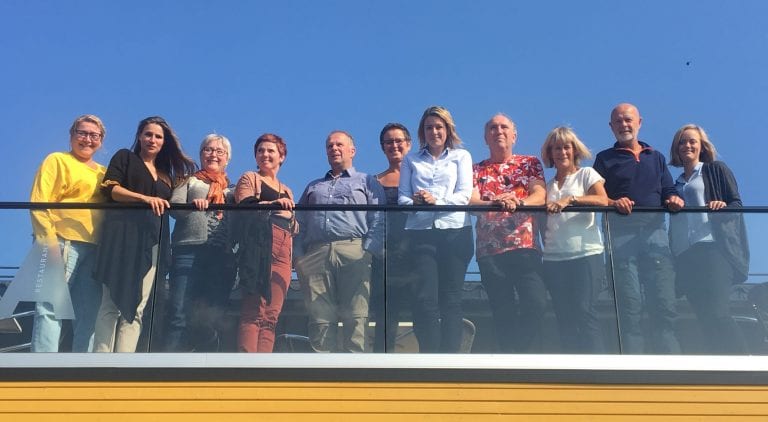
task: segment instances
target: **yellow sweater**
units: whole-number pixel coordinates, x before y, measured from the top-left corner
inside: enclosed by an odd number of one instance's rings
[[[92,168],[76,159],[71,153],[56,152],[47,156],[36,174],[30,197],[30,202],[48,202],[93,203],[105,201],[99,189],[106,170],[104,166],[97,164],[97,168]],[[38,239],[59,237],[68,240],[96,243],[98,238],[97,232],[102,216],[100,210],[80,209],[51,209],[31,212],[34,235]]]

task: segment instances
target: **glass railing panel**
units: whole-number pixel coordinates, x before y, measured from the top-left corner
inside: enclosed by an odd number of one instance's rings
[[[730,211],[708,212],[704,209],[688,209],[676,214],[657,212],[633,212],[629,217],[608,211],[606,234],[610,245],[608,258],[611,265],[610,278],[617,300],[621,353],[626,354],[696,354],[738,355],[766,353],[766,327],[760,304],[761,283],[766,281],[760,274],[766,274],[762,236],[756,235],[767,222],[763,213],[743,213]]]
[[[680,354],[682,351],[676,325],[678,321],[677,300],[675,288],[675,263],[669,247],[669,239],[667,231],[667,214],[660,212],[642,212],[638,210],[630,215],[623,215],[608,211],[606,236],[610,246],[608,258],[611,267],[612,285],[616,299],[621,353],[626,354]]]
[[[4,210],[3,224],[10,224],[6,231],[6,242],[19,246],[13,251],[6,251],[3,258],[18,264],[19,269],[13,269],[0,299],[0,318],[12,326],[18,324],[21,332],[0,334],[18,336],[9,347],[29,344],[28,350],[39,352],[140,351],[148,350],[149,339],[141,338],[145,323],[152,320],[154,281],[160,261],[158,254],[162,226],[161,219],[142,209],[35,209],[31,215],[40,223],[37,230],[41,233],[46,222],[57,221],[51,237],[40,236],[33,242],[29,211]]]
[[[749,253],[749,272],[747,280],[742,283],[737,283],[732,286],[730,298],[731,302],[730,310],[746,344],[747,353],[754,355],[768,355],[768,258],[768,240],[765,235],[768,231],[768,212],[751,212],[743,214],[744,225],[746,229],[746,236]]]
[[[282,333],[280,351],[355,352],[372,352],[375,330],[371,316],[372,310],[377,318],[386,316],[386,302],[384,282],[387,263],[384,254],[387,218],[384,211],[340,210],[307,210],[295,212],[300,231],[294,239],[294,266],[299,286],[298,296],[302,298],[303,306],[291,304],[293,312],[281,319],[282,327],[291,328],[296,331]]]
[[[552,312],[555,325],[545,332],[545,336],[550,342],[543,353],[608,354],[620,353],[615,296],[610,279],[610,262],[603,229],[606,213],[584,210],[550,214],[538,213],[543,244],[543,268],[542,277],[548,292],[548,311]]]
[[[228,210],[202,211],[183,209],[177,206],[170,209],[170,241],[162,243],[161,255],[166,259],[165,271],[158,275],[154,300],[154,310],[151,329],[150,351],[183,353],[192,352],[237,352],[238,326],[242,287],[237,282],[236,246],[238,233],[247,227],[245,223],[246,212],[242,213]],[[271,254],[265,258],[268,264],[271,259]]]
[[[225,210],[221,215],[229,234],[210,245],[183,242],[184,218],[205,221],[217,213],[176,209],[163,225],[145,209],[98,210],[109,224],[98,248],[74,242],[50,245],[41,271],[44,245],[33,245],[29,210],[3,210],[3,231],[9,248],[2,249],[2,264],[12,264],[0,274],[0,291],[5,320],[0,321],[0,351],[27,351],[31,348],[36,302],[53,303],[53,316],[63,321],[53,332],[49,346],[35,346],[39,350],[78,351],[84,348],[80,322],[97,312],[90,332],[96,332],[103,295],[82,290],[84,274],[95,274],[93,285],[110,287],[111,324],[115,325],[115,310],[136,320],[138,304],[146,297],[139,325],[126,323],[122,328],[104,330],[108,350],[151,352],[231,352],[244,351],[311,352],[317,350],[410,353],[424,352],[423,343],[432,341],[428,315],[437,315],[438,336],[443,336],[443,322],[458,308],[439,303],[452,293],[437,285],[432,293],[424,290],[427,264],[433,261],[440,281],[450,267],[458,274],[460,337],[456,353],[581,353],[768,354],[768,280],[763,235],[768,221],[763,213],[645,212],[624,216],[609,210],[546,215],[541,209],[527,211],[536,230],[545,241],[543,257],[530,250],[503,251],[491,262],[481,252],[487,239],[478,239],[477,212],[472,213],[471,232],[444,239],[403,227],[411,212],[394,208],[376,212],[381,221],[380,247],[375,254],[362,253],[369,241],[346,238],[324,243],[312,237],[311,213],[372,212],[297,210],[300,236],[292,237],[295,225],[267,220],[270,248],[250,254],[242,240],[249,229],[248,221],[262,218],[257,210]],[[737,260],[704,239],[682,248],[676,236],[689,237],[687,226],[706,219],[716,239],[739,230],[745,232],[751,257],[736,271]],[[584,239],[591,236],[606,247],[583,255],[568,253],[569,249],[583,251]],[[325,280],[325,274],[358,287],[345,295]],[[468,247],[476,253],[467,263],[456,256],[441,262],[442,256]],[[269,280],[259,282],[249,275],[265,264],[269,266]],[[273,267],[275,254],[286,263],[277,276]],[[523,213],[502,216],[513,228]],[[531,267],[539,275],[538,285],[525,276]],[[737,252],[742,238],[734,235],[728,244]],[[296,267],[292,266],[293,242],[303,242],[296,250]],[[150,267],[157,266],[153,279],[142,282]],[[60,274],[61,284],[51,284],[52,274]],[[357,308],[340,306],[352,300]],[[491,283],[500,278],[503,289]],[[585,235],[596,227],[597,235]],[[329,301],[337,304],[332,314]]]
[[[0,229],[5,247],[0,248],[0,296],[4,297],[9,288],[11,283],[17,275],[20,265],[32,248],[32,233],[29,210],[24,209],[1,209],[0,214]],[[34,311],[34,292],[33,281],[28,288],[18,289],[15,294],[12,289],[6,300],[0,297],[0,351],[7,352],[28,352],[31,344],[31,335]]]
[[[676,291],[678,296],[676,329],[683,354],[743,355],[748,354],[766,354],[766,337],[765,312],[768,308],[762,294],[768,268],[764,259],[766,247],[763,237],[759,235],[768,223],[765,214],[722,211],[715,212],[691,211],[671,215],[669,219],[670,244],[676,263]]]

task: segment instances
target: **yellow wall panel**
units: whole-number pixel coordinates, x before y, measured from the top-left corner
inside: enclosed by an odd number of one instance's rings
[[[366,420],[492,420],[519,417],[523,420],[684,420],[768,420],[768,386],[676,386],[525,384],[437,383],[246,382],[0,382],[0,420],[13,421],[76,418],[80,421],[97,420],[183,420],[187,422],[199,420],[224,420],[231,422],[257,417],[259,421],[276,420],[347,420],[364,415]]]

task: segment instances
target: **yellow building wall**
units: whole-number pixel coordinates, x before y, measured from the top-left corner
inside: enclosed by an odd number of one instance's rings
[[[245,421],[398,421],[414,420],[453,421],[521,420],[530,421],[641,421],[654,420],[693,421],[768,421],[768,386],[659,386],[613,385],[434,383],[320,382],[0,382],[0,421],[52,421],[56,420],[97,421]]]

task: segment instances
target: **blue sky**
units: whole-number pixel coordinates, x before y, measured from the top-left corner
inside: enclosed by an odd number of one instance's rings
[[[640,137],[667,155],[674,130],[688,122],[702,125],[738,178],[746,205],[768,205],[768,191],[751,175],[764,163],[752,137],[763,137],[760,125],[766,118],[764,99],[768,93],[768,30],[763,21],[768,14],[768,3],[760,0],[615,2],[609,1],[391,1],[381,2],[351,1],[150,1],[112,2],[3,0],[0,4],[0,94],[1,135],[11,158],[0,169],[3,185],[0,201],[26,201],[34,173],[47,153],[68,148],[68,128],[75,116],[93,112],[104,119],[108,133],[97,160],[106,164],[114,151],[131,145],[137,122],[148,115],[163,115],[180,135],[185,149],[193,155],[205,134],[216,131],[231,138],[235,154],[228,171],[233,179],[254,166],[251,144],[261,133],[274,132],[287,139],[290,154],[279,176],[297,192],[328,168],[322,142],[329,131],[338,128],[352,132],[357,144],[356,168],[375,173],[386,167],[377,139],[380,128],[389,121],[401,121],[415,132],[421,112],[429,105],[442,104],[454,114],[458,130],[476,161],[486,157],[481,125],[496,111],[508,113],[519,126],[517,153],[537,154],[547,132],[556,125],[569,124],[595,153],[614,142],[607,124],[612,106],[625,100],[637,104],[644,119]],[[10,237],[24,239],[31,229],[24,213],[6,212],[10,217],[0,226]],[[0,265],[19,261],[22,251],[0,251]]]

